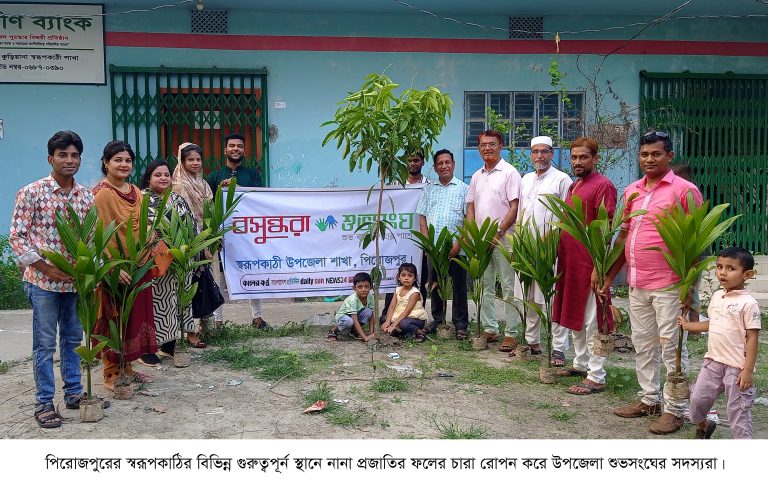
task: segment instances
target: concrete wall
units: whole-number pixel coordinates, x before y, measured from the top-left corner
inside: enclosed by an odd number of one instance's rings
[[[464,91],[513,91],[548,90],[550,54],[504,54],[401,52],[358,51],[268,50],[220,50],[117,46],[108,44],[106,51],[107,64],[122,66],[142,66],[251,68],[268,67],[269,121],[280,129],[279,139],[269,147],[271,185],[303,187],[370,185],[374,179],[362,173],[350,173],[338,150],[320,145],[326,130],[319,125],[330,118],[346,92],[358,89],[367,73],[384,71],[404,86],[437,85],[450,94],[455,103],[452,118],[435,146],[457,152],[457,175],[470,174],[480,165],[462,161]],[[83,137],[85,148],[79,181],[90,184],[98,180],[101,149],[112,138],[109,88],[104,86],[0,84],[0,119],[4,120],[5,139],[0,140],[0,168],[3,180],[0,190],[0,233],[6,233],[16,191],[21,186],[49,173],[44,143],[58,129],[73,129]],[[400,37],[503,40],[507,34],[493,30],[484,30],[417,15],[381,15],[230,11],[230,33],[263,35]],[[669,55],[613,55],[605,61],[598,81],[612,81],[612,90],[631,106],[638,106],[639,71],[765,73],[768,69],[768,57]],[[766,41],[765,22],[712,20],[667,23],[644,34],[645,39],[672,40]],[[187,33],[190,25],[187,10],[168,9],[150,14],[122,15],[107,18],[106,33],[135,32],[140,43],[145,33]],[[561,32],[624,25],[645,19],[621,17],[561,17],[545,18],[545,30]],[[637,27],[614,31],[561,35],[564,53],[572,39],[623,40],[637,32]],[[576,54],[557,54],[561,70],[569,74],[563,83],[572,91],[586,86],[576,67]],[[634,164],[629,162],[611,174],[620,186],[637,177]],[[504,28],[507,18],[490,16],[466,16],[462,19]],[[584,55],[578,63],[590,72],[602,61],[602,56]],[[273,109],[275,100],[286,102],[286,109]]]

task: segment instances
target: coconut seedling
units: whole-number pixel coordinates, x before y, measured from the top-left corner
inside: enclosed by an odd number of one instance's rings
[[[463,253],[453,258],[468,274],[473,281],[474,285],[470,295],[476,307],[476,323],[477,327],[475,339],[483,338],[480,316],[483,298],[483,275],[490,264],[495,243],[494,238],[498,231],[498,222],[487,217],[479,227],[475,220],[466,220],[463,226],[457,227],[459,240]]]
[[[694,282],[700,274],[716,261],[715,255],[701,259],[702,254],[742,215],[737,215],[720,222],[719,221],[729,204],[722,204],[709,208],[709,200],[697,207],[691,191],[686,196],[687,209],[679,201],[672,207],[666,210],[653,222],[666,247],[651,247],[645,249],[660,251],[672,270],[680,280],[669,289],[678,289],[681,306],[686,302]],[[690,396],[687,374],[682,371],[682,352],[684,337],[682,326],[678,327],[678,346],[675,358],[675,371],[668,374],[669,393],[675,398],[686,399]]]
[[[552,333],[551,302],[554,295],[555,285],[560,276],[556,272],[555,265],[559,240],[559,230],[555,228],[542,233],[534,222],[529,219],[515,233],[517,253],[510,263],[518,274],[527,276],[539,287],[544,299],[544,309],[533,301],[525,300],[525,304],[529,307],[538,315],[545,326],[547,353],[546,370],[541,370],[540,377],[543,382],[554,382],[550,376],[552,369]]]
[[[219,185],[212,200],[205,200],[203,208],[203,225],[202,230],[208,230],[208,236],[212,241],[208,249],[211,254],[216,254],[220,249],[225,233],[234,229],[233,224],[224,224],[234,214],[243,194],[236,195],[237,177],[232,177],[225,194],[221,186]]]
[[[434,271],[436,281],[437,291],[442,300],[443,310],[443,318],[447,317],[447,301],[453,297],[453,283],[450,276],[451,252],[453,245],[454,234],[449,231],[447,227],[443,227],[436,239],[435,234],[435,227],[429,223],[428,235],[424,235],[420,231],[414,230],[411,231],[414,243],[421,249],[427,257]],[[447,324],[443,324],[441,328],[448,328]]]
[[[508,247],[501,245],[500,249],[503,255],[514,271],[515,266],[516,255],[524,250],[520,248],[522,232],[530,231],[530,226],[522,224],[515,224],[513,234],[507,234]],[[522,302],[522,309],[516,306],[515,309],[519,316],[520,320],[518,328],[518,349],[515,356],[526,357],[530,351],[525,336],[526,317],[528,308],[528,303],[525,299],[521,300],[512,297],[512,299]],[[520,283],[523,297],[528,297],[534,280],[528,274],[520,273],[515,270],[515,273]]]
[[[171,213],[170,221],[165,216],[159,228],[173,258],[170,269],[177,284],[177,314],[179,330],[179,338],[177,342],[177,353],[174,357],[174,365],[178,367],[185,367],[189,365],[188,355],[179,355],[187,352],[187,340],[184,325],[185,310],[190,306],[197,290],[197,283],[192,283],[189,278],[198,268],[210,264],[211,260],[200,258],[202,254],[220,240],[220,236],[212,237],[208,228],[202,230],[199,234],[195,234],[194,222],[188,217],[180,217],[176,210],[170,207]]]
[[[102,220],[98,220],[96,208],[92,206],[82,221],[73,207],[67,205],[67,211],[56,213],[56,224],[65,252],[43,251],[43,255],[57,268],[73,278],[73,286],[78,295],[77,314],[84,331],[84,343],[74,349],[86,367],[86,400],[80,402],[81,421],[86,422],[97,421],[103,417],[101,410],[101,400],[94,400],[92,385],[92,365],[100,352],[106,345],[105,341],[93,342],[93,335],[100,304],[100,296],[96,289],[113,268],[122,262],[118,259],[111,259],[107,248],[116,231],[114,221],[104,228]]]
[[[152,285],[152,281],[147,275],[154,264],[151,254],[154,246],[159,240],[156,236],[162,217],[156,217],[150,224],[149,219],[149,194],[145,194],[134,225],[134,212],[130,215],[126,223],[125,240],[120,237],[119,233],[115,234],[116,247],[111,247],[110,252],[113,258],[119,261],[103,280],[107,289],[111,307],[117,315],[109,320],[109,336],[98,336],[99,339],[107,343],[107,347],[119,356],[119,373],[115,385],[115,396],[129,398],[133,395],[129,388],[131,381],[125,375],[125,342],[128,325],[134,303],[140,293]],[[158,213],[164,213],[167,198],[162,198],[158,206]],[[121,274],[128,279],[128,284],[122,284]],[[136,227],[136,234],[133,233],[132,227]]]
[[[596,219],[587,222],[587,212],[579,195],[573,195],[571,199],[572,205],[554,195],[545,195],[541,201],[554,216],[557,220],[549,223],[566,232],[584,246],[592,261],[598,281],[598,290],[603,288],[606,273],[623,253],[625,244],[623,240],[612,246],[611,242],[620,229],[630,219],[648,212],[644,210],[638,210],[625,214],[625,207],[639,194],[635,193],[630,196],[627,203],[623,205],[613,214],[609,213],[604,202],[599,206]],[[596,355],[605,356],[612,352],[613,337],[607,327],[608,321],[607,301],[598,295],[601,314],[600,328],[595,341],[595,349],[602,345],[606,345],[606,349],[595,352]]]

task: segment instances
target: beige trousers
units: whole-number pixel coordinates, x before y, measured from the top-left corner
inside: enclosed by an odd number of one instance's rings
[[[494,249],[491,262],[482,277],[483,287],[483,298],[480,317],[480,321],[484,331],[499,333],[499,327],[496,310],[496,302],[495,289],[496,277],[498,273],[501,286],[503,299],[505,302],[502,306],[504,310],[504,318],[506,322],[506,334],[512,335],[513,328],[519,321],[516,310],[511,302],[514,290],[514,271],[500,250]]]
[[[678,331],[677,318],[680,314],[681,304],[676,290],[648,290],[630,287],[629,300],[629,314],[632,330],[631,339],[635,349],[636,373],[641,390],[637,393],[643,403],[650,405],[658,403],[663,399],[664,411],[682,418],[687,405],[687,400],[672,399],[666,391],[660,392],[660,366],[663,361],[667,374],[674,371],[678,340]],[[688,352],[684,336],[681,365],[683,372],[688,373]]]

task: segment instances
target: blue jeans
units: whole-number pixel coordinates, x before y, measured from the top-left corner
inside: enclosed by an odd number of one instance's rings
[[[57,328],[59,333],[60,365],[65,397],[81,395],[82,391],[80,360],[74,349],[81,344],[83,337],[83,329],[76,312],[77,294],[73,292],[62,293],[44,290],[25,281],[24,288],[33,309],[33,365],[36,388],[36,401],[38,408],[51,403],[55,392],[53,357],[56,349],[56,340]]]

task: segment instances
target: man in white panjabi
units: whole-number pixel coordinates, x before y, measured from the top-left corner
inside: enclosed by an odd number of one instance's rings
[[[555,195],[564,200],[572,183],[571,177],[551,165],[554,153],[552,137],[538,136],[532,139],[530,153],[534,171],[523,176],[521,186],[519,223],[525,223],[529,220],[533,221],[542,234],[551,229],[550,223],[555,217],[540,200],[547,194]],[[533,354],[541,353],[541,341],[540,337],[541,321],[537,314],[529,307],[526,316],[526,331],[525,336]],[[553,366],[562,366],[566,363],[564,353],[567,348],[567,331],[553,323]],[[526,299],[544,307],[544,296],[534,282]],[[515,296],[520,299],[524,299],[519,279],[515,281]]]

